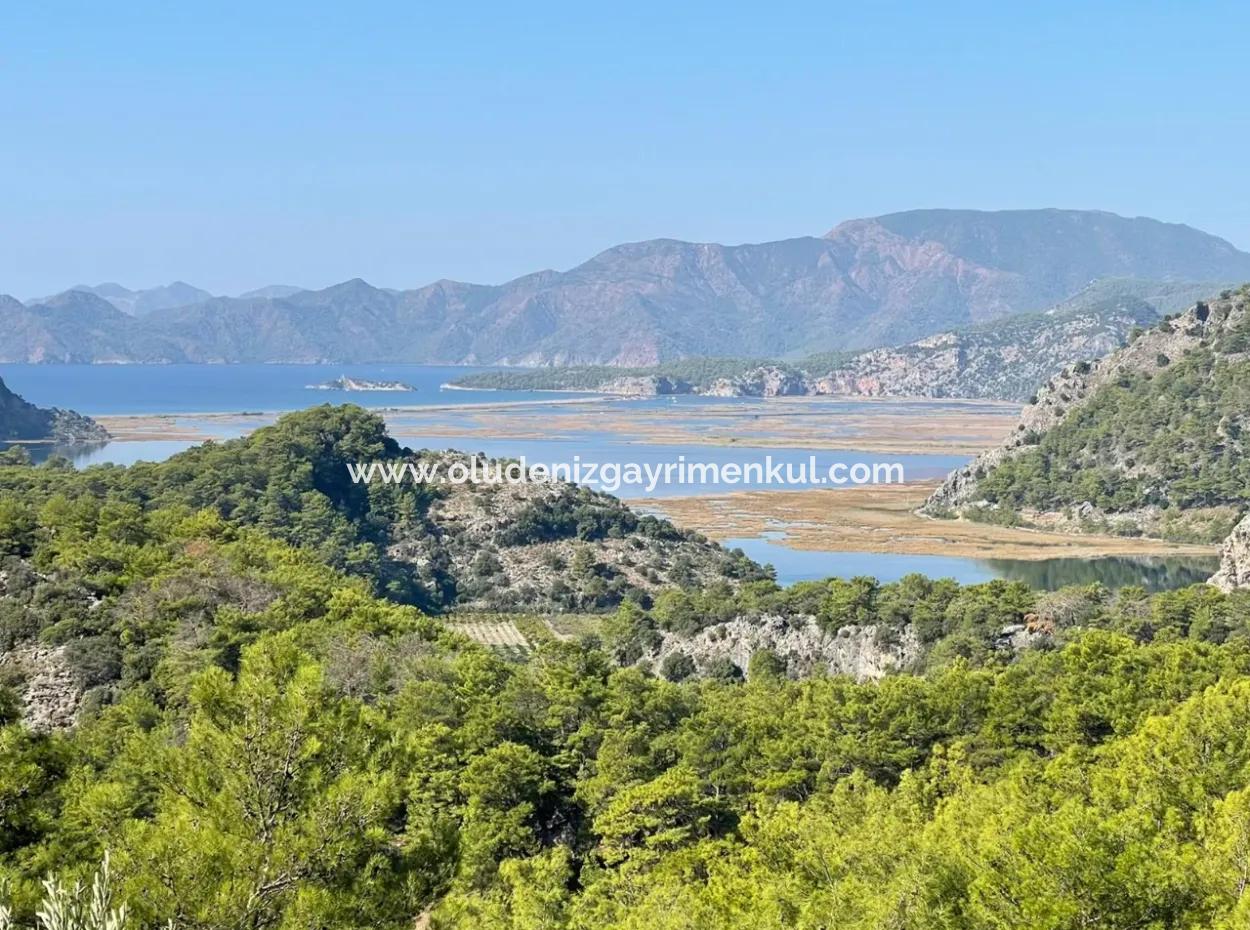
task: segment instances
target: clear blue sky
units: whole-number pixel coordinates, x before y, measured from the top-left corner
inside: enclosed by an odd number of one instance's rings
[[[545,267],[566,268],[617,242],[663,236],[734,243],[822,233],[843,219],[918,207],[1086,207],[1189,223],[1250,249],[1250,12],[1244,3],[1091,2],[1034,4],[994,3],[414,3],[60,3],[5,3],[0,19],[0,289],[26,299],[76,284],[115,280],[135,288],[179,278],[224,294],[274,282],[317,287],[358,275],[380,286],[413,287],[443,276],[492,283]]]

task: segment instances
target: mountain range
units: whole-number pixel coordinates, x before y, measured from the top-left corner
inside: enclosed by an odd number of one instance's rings
[[[661,239],[615,246],[567,272],[540,271],[497,286],[443,280],[411,291],[382,290],[357,279],[314,292],[271,287],[236,298],[213,297],[182,283],[152,292],[131,292],[114,285],[74,290],[29,305],[0,296],[0,323],[7,335],[0,349],[0,362],[387,362],[537,365],[568,364],[646,365],[697,355],[773,357],[901,344],[948,330],[1046,309],[1072,297],[1100,279],[1121,278],[1169,282],[1250,280],[1250,256],[1216,237],[1185,226],[1100,212],[1047,209],[1010,211],[920,210],[842,223],[823,236],[732,246]],[[183,306],[170,306],[180,293],[193,298]]]
[[[1222,289],[1218,285],[1184,282],[1157,282],[1134,279],[1102,279],[1044,313],[1024,314],[930,336],[904,345],[851,352],[824,352],[797,359],[687,358],[647,367],[576,366],[494,369],[465,375],[452,381],[454,386],[475,389],[585,391],[622,395],[705,394],[724,396],[830,395],[997,399],[1022,402],[1065,367],[1105,355],[1121,347],[1132,333],[1190,305],[1199,298]]]
[[[96,286],[76,285],[69,291],[87,293],[105,300],[124,313],[133,316],[145,316],[151,313],[176,307],[200,303],[214,296],[209,292],[180,281],[176,281],[168,285],[139,290],[132,290],[111,281]],[[28,302],[34,304],[47,303],[48,297]]]

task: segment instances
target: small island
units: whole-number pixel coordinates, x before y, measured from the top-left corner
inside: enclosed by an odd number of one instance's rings
[[[415,392],[417,388],[404,382],[396,381],[379,381],[351,378],[344,376],[323,383],[305,386],[312,390],[337,390],[359,392]]]

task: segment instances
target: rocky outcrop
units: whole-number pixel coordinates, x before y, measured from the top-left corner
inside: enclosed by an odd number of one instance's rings
[[[985,326],[943,332],[903,345],[852,353],[823,353],[788,362],[761,364],[748,361],[691,359],[639,370],[615,370],[606,366],[537,368],[479,373],[453,381],[453,387],[523,390],[589,391],[628,396],[691,394],[736,397],[767,397],[807,395],[992,399],[1024,402],[1062,369],[1109,354],[1123,345],[1135,328],[1153,325],[1168,311],[1180,309],[1176,301],[1195,292],[1196,285],[1153,285],[1149,282],[1110,282],[1087,288],[1080,296],[1040,314],[1027,315]]]
[[[1047,380],[1068,366],[1118,350],[1135,326],[1151,324],[1159,318],[1153,306],[1140,301],[1110,310],[1061,316],[1041,315],[1005,322],[994,327],[939,334],[901,347],[866,351],[822,375],[810,373],[809,390],[810,394],[989,399],[1025,401]]]
[[[795,369],[778,366],[761,366],[743,375],[731,378],[719,378],[698,392],[710,396],[733,397],[767,397],[802,396],[811,392],[802,372]]]
[[[28,402],[13,392],[0,379],[0,441],[44,441],[68,443],[90,442],[107,440],[109,436],[106,430],[93,420],[74,412],[57,408],[40,408]]]
[[[64,647],[53,647],[34,642],[20,644],[6,652],[0,652],[0,671],[12,674],[23,683],[19,689],[23,713],[23,721],[30,729],[41,732],[68,729],[74,724],[83,692],[64,654]]]
[[[53,442],[73,444],[105,442],[111,438],[107,430],[94,420],[75,411],[58,408],[50,408],[52,419],[50,437]]]
[[[421,522],[396,526],[387,552],[390,559],[412,566],[433,600],[439,591],[454,592],[456,606],[486,609],[597,609],[615,605],[624,598],[683,584],[699,586],[765,577],[760,566],[700,536],[653,517],[638,515],[619,499],[564,481],[520,481],[520,464],[455,453],[424,452],[424,461],[445,476],[460,468],[471,469],[478,480],[442,483]]]
[[[659,375],[647,376],[624,376],[607,381],[595,388],[596,392],[629,397],[647,397],[694,393],[693,385],[683,380]]]
[[[813,617],[764,616],[757,618],[740,618],[708,628],[691,637],[670,633],[664,634],[663,642],[651,657],[657,667],[672,654],[682,653],[692,658],[700,671],[718,660],[727,658],[745,673],[753,655],[761,650],[770,650],[786,662],[786,672],[789,677],[799,678],[821,673],[850,676],[860,680],[876,680],[891,672],[904,670],[915,664],[923,654],[921,645],[911,628],[889,635],[874,626],[846,626],[832,632],[822,630]]]
[[[1225,591],[1231,591],[1237,589],[1250,588],[1250,514],[1235,529],[1226,542],[1223,551],[1221,567],[1209,583]]]
[[[379,380],[373,380],[354,378],[344,375],[323,383],[306,385],[307,389],[314,390],[324,390],[354,392],[415,392],[416,388],[411,385],[401,381]]]

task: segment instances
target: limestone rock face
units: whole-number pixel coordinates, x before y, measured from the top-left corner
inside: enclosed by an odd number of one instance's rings
[[[1225,591],[1230,591],[1241,588],[1250,588],[1250,514],[1236,527],[1225,544],[1221,568],[1211,580],[1211,584]]]
[[[652,658],[657,668],[671,653],[688,654],[701,669],[718,659],[727,658],[745,672],[752,655],[761,650],[769,649],[786,661],[788,675],[797,679],[822,671],[834,675],[847,675],[860,680],[876,680],[891,672],[904,670],[919,660],[923,648],[910,627],[894,637],[881,636],[875,626],[845,626],[833,632],[821,630],[813,617],[764,616],[759,618],[740,618],[705,629],[692,638],[668,633]]]
[[[69,729],[74,724],[82,695],[82,691],[64,654],[64,647],[52,647],[38,643],[23,643],[8,651],[0,651],[0,670],[13,671],[24,681],[21,693],[24,724],[38,732]]]
[[[644,397],[693,393],[693,387],[686,381],[661,375],[649,375],[631,376],[627,375],[612,379],[598,386],[595,390],[602,393],[625,396],[635,396]]]
[[[751,371],[740,377],[716,379],[703,393],[713,396],[738,397],[768,397],[799,396],[810,393],[801,372],[777,366],[762,366]]]

